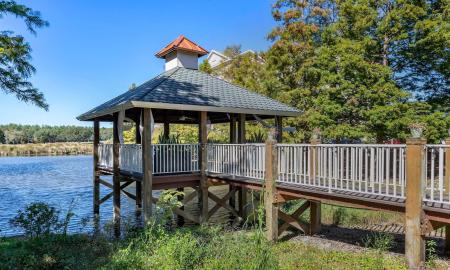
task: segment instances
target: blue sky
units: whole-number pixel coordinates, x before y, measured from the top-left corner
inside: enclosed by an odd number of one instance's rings
[[[38,30],[37,37],[27,32],[22,21],[9,17],[1,19],[0,30],[12,30],[25,36],[32,47],[33,64],[38,70],[31,80],[44,94],[51,108],[48,112],[17,100],[12,96],[0,92],[0,124],[10,123],[60,125],[90,125],[90,122],[79,122],[75,117],[97,105],[118,95],[127,90],[132,83],[140,84],[163,71],[163,60],[153,57],[156,52],[179,35],[183,34],[208,50],[214,49],[219,50],[230,44],[241,44],[243,49],[264,50],[271,44],[265,38],[275,23],[270,15],[272,1],[266,0],[240,1],[236,0],[218,1],[105,1],[90,1],[18,0],[18,2],[41,12],[43,17],[50,23],[50,27]]]

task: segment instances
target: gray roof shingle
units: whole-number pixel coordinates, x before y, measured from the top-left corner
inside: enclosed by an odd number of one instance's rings
[[[195,108],[196,106],[205,107],[206,112],[210,110],[228,112],[236,112],[232,109],[236,109],[244,113],[245,111],[269,115],[292,116],[299,115],[299,110],[272,99],[229,83],[223,80],[200,71],[178,67],[165,72],[148,81],[132,90],[128,91],[105,103],[77,117],[80,120],[90,120],[93,118],[119,110],[124,107],[141,107],[136,103],[142,102],[163,105],[158,108],[164,108],[165,105],[186,105],[190,108]]]

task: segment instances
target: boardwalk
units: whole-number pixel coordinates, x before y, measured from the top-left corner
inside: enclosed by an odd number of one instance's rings
[[[405,199],[405,183],[406,179],[405,154],[406,145],[334,145],[320,144],[316,145],[306,144],[277,144],[277,166],[278,170],[277,187],[294,192],[312,192],[337,201],[345,199],[358,200],[376,203],[394,207],[404,207]],[[207,144],[207,174],[209,178],[222,181],[252,185],[261,186],[264,180],[265,170],[265,144]],[[423,204],[425,209],[450,214],[450,193],[449,178],[446,173],[446,153],[450,145],[426,145],[425,174],[423,180]],[[153,173],[157,176],[171,175],[180,177],[200,172],[199,161],[199,144],[155,144],[153,158]],[[120,149],[120,170],[125,175],[134,175],[139,178],[142,173],[142,152],[141,145],[133,144],[121,144]],[[99,166],[107,171],[112,169],[113,156],[112,144],[101,144],[99,148],[100,159]],[[317,153],[317,161],[313,163],[311,157],[313,152]]]

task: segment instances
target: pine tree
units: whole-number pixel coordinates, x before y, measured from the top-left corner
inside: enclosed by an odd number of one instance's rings
[[[22,36],[14,34],[12,31],[0,31],[0,89],[7,94],[14,94],[18,99],[26,102],[30,102],[41,108],[48,110],[48,105],[45,100],[44,95],[27,80],[35,73],[35,68],[30,64],[31,56],[31,47]],[[5,15],[13,15],[24,20],[27,27],[31,33],[36,34],[36,29],[48,26],[48,22],[42,19],[40,13],[29,8],[23,5],[18,4],[14,1],[0,1],[0,19]]]

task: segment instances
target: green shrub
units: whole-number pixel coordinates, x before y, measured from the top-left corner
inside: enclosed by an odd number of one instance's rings
[[[47,235],[57,230],[60,226],[59,221],[59,212],[53,207],[46,204],[42,202],[30,203],[32,204],[27,205],[24,211],[19,210],[16,216],[10,220],[10,224],[15,227],[23,230],[26,236],[34,237],[38,237],[43,235]]]

